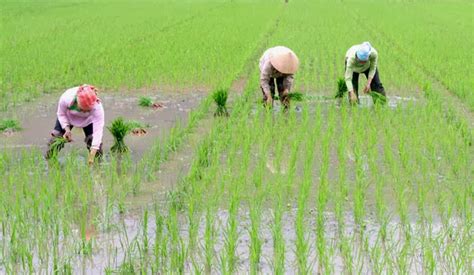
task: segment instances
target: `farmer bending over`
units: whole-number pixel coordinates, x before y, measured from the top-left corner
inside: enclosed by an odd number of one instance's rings
[[[265,51],[260,60],[259,66],[260,72],[260,84],[263,95],[263,99],[265,104],[270,107],[273,106],[273,97],[275,93],[275,80],[281,102],[285,109],[289,109],[289,92],[293,84],[293,74],[297,71],[299,63],[298,58],[294,52],[288,48],[283,46],[276,46]]]
[[[45,156],[47,159],[51,158],[54,152],[51,146],[58,137],[64,137],[68,142],[72,141],[71,128],[76,127],[83,128],[85,139],[89,152],[88,163],[93,164],[95,157],[102,157],[102,142],[104,122],[104,112],[103,107],[97,95],[97,89],[93,86],[85,84],[81,86],[72,88],[65,91],[59,100],[58,106],[56,123],[54,129],[51,134],[52,136],[48,144],[48,149]],[[62,145],[58,150],[62,149]]]
[[[385,90],[379,78],[377,64],[378,58],[378,54],[375,48],[373,48],[369,42],[364,42],[363,44],[352,46],[347,52],[345,58],[345,79],[347,88],[349,92],[349,101],[352,103],[359,103],[358,86],[359,74],[364,73],[368,80],[366,85],[364,88],[364,93],[369,93],[371,90],[385,97]]]

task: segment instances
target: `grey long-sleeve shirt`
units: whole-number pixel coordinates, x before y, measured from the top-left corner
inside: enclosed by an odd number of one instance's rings
[[[272,65],[270,61],[270,53],[275,48],[271,48],[266,50],[260,59],[259,65],[260,73],[260,85],[264,92],[268,95],[270,94],[270,87],[269,83],[271,78],[277,78],[284,77],[283,86],[284,89],[289,91],[293,84],[294,78],[292,74],[283,74],[276,70]]]

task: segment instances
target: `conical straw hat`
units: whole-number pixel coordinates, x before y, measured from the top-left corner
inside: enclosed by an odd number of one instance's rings
[[[299,60],[295,53],[287,47],[282,46],[274,47],[270,53],[270,62],[276,70],[284,74],[293,74],[297,71],[299,64]]]

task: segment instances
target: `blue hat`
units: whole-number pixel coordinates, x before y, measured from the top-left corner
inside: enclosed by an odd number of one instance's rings
[[[367,61],[369,58],[371,51],[371,45],[369,42],[365,42],[361,44],[356,52],[356,55],[359,60],[363,61]]]

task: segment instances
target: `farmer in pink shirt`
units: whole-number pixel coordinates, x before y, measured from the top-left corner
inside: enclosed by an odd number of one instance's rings
[[[97,90],[93,85],[83,85],[66,90],[60,98],[58,103],[57,118],[54,129],[51,134],[53,136],[48,144],[48,150],[45,156],[48,160],[53,153],[50,147],[57,137],[62,137],[66,138],[68,142],[72,141],[71,128],[76,127],[83,128],[85,139],[89,152],[88,163],[93,164],[95,157],[102,157],[102,142],[104,123],[104,110],[99,98],[97,96]]]

